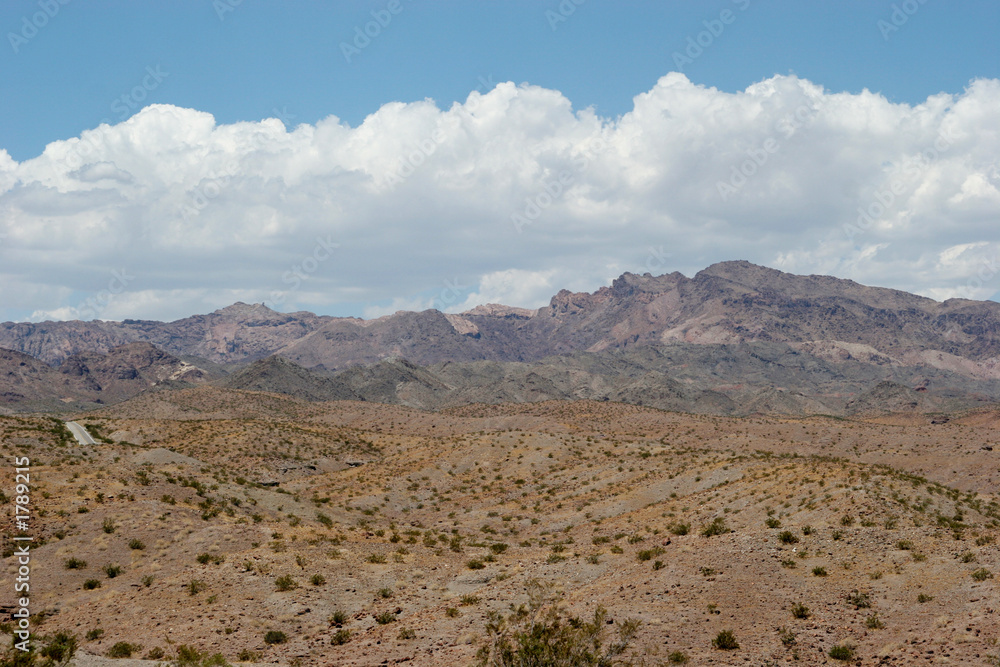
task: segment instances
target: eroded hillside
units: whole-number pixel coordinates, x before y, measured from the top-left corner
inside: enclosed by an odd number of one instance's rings
[[[684,415],[617,403],[591,401],[460,407],[439,413],[355,402],[309,403],[275,395],[201,388],[152,393],[77,419],[103,440],[98,446],[80,447],[51,419],[36,416],[0,417],[4,453],[31,456],[38,513],[31,531],[37,537],[32,584],[40,632],[72,631],[86,653],[106,655],[120,642],[142,644],[133,655],[172,658],[182,644],[226,659],[305,664],[374,665],[406,661],[419,665],[471,664],[482,641],[489,613],[526,601],[530,581],[550,583],[569,612],[590,618],[599,605],[607,608],[613,629],[632,617],[642,621],[631,650],[652,665],[687,656],[693,664],[826,664],[834,646],[850,647],[863,664],[985,664],[998,633],[994,572],[1000,570],[995,540],[1000,529],[995,452],[1000,415],[985,411],[933,421],[923,416],[854,420],[823,418],[748,419]],[[730,629],[740,648],[715,649],[711,641]],[[2,586],[12,585],[10,560]]]

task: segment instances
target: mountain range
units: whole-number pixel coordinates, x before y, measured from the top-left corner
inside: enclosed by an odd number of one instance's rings
[[[656,276],[627,273],[593,293],[558,292],[547,306],[534,310],[492,304],[454,315],[438,311],[404,312],[371,320],[276,312],[263,305],[241,304],[167,323],[143,320],[0,323],[0,410],[70,409],[125,400],[142,391],[214,383],[233,389],[291,394],[308,401],[364,400],[434,409],[464,404],[570,399],[612,400],[674,410],[720,414],[850,414],[883,410],[935,411],[980,405],[1000,399],[1000,303],[953,299],[944,302],[827,276],[798,276],[740,261],[714,264],[690,278],[678,273]]]

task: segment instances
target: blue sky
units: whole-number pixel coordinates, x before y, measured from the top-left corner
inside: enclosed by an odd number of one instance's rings
[[[106,119],[120,121],[122,106],[110,106],[142,81],[147,66],[159,66],[170,75],[144,99],[212,112],[219,123],[261,119],[286,111],[294,123],[313,123],[332,114],[355,126],[386,102],[433,99],[443,106],[462,99],[486,81],[526,82],[561,91],[578,107],[593,106],[599,114],[613,117],[631,110],[632,98],[675,68],[673,56],[726,8],[738,16],[701,56],[681,70],[694,82],[733,92],[773,75],[793,73],[836,91],[876,90],[892,101],[918,102],[937,92],[960,92],[972,78],[1000,76],[1000,2],[927,0],[887,41],[877,22],[891,20],[894,2],[847,0],[808,1],[584,2],[553,29],[547,11],[559,12],[558,1],[440,1],[400,0],[401,10],[367,48],[348,63],[338,47],[388,5],[388,1],[270,2],[246,0],[223,12],[211,0],[76,2],[67,4],[15,54],[8,36],[0,53],[0,143],[17,161],[37,156],[48,142],[74,136]],[[41,10],[37,2],[7,0],[0,5],[0,29],[20,34],[24,18]]]
[[[455,312],[489,301],[535,308],[560,289],[593,290],[625,271],[692,274],[716,260],[745,259],[795,273],[825,273],[936,297],[992,298],[1000,286],[1000,2],[715,0],[710,2],[492,1],[261,2],[253,0],[107,2],[6,0],[0,11],[0,320],[175,318],[245,300],[280,309],[372,317],[403,309],[434,307]],[[344,49],[364,29],[377,34],[345,56]]]

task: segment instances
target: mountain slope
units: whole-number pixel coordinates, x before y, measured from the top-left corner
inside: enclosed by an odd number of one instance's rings
[[[230,380],[233,387],[303,395],[313,400],[355,397],[431,408],[462,403],[587,398],[630,401],[680,410],[790,412],[842,411],[848,401],[886,380],[964,403],[1000,399],[1000,304],[954,299],[941,303],[915,295],[826,276],[799,276],[740,261],[714,264],[691,278],[675,273],[659,276],[626,274],[592,293],[558,292],[546,306],[533,311],[490,304],[459,314],[402,312],[372,320],[324,317],[306,313],[280,314],[261,305],[240,304],[169,323],[128,320],[121,322],[6,323],[0,326],[0,344],[62,367],[64,384],[46,389],[51,398],[70,388],[88,399],[118,400],[182,373],[180,355],[206,368],[210,363],[240,365],[277,355],[294,364],[282,367],[275,360]],[[157,347],[174,360],[157,360],[149,348],[134,359],[97,361],[97,357],[136,343]],[[302,374],[302,368],[315,368],[325,374],[346,372],[333,383]]]
[[[112,403],[124,400],[161,383],[172,382],[179,386],[188,386],[206,381],[210,375],[200,368],[164,352],[147,343],[130,343],[112,349],[106,354],[91,352],[71,356],[57,369],[23,353],[0,348],[0,403],[19,410],[54,410],[77,409],[86,404]]]
[[[84,352],[108,353],[113,348],[133,342],[146,342],[174,355],[199,357],[215,363],[242,362],[268,356],[276,350],[304,336],[330,319],[305,312],[284,314],[276,312],[260,304],[252,305],[238,303],[205,315],[196,315],[169,323],[139,320],[110,321],[21,323],[8,322],[0,324],[0,346],[25,353],[56,366],[72,355]]]
[[[338,382],[310,371],[281,357],[273,356],[257,361],[218,382],[219,386],[231,389],[284,394],[294,396],[309,401],[360,400],[360,397],[342,382]]]

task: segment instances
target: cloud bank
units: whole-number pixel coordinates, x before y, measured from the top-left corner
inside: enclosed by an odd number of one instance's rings
[[[354,128],[333,117],[289,129],[276,119],[219,126],[209,113],[165,105],[150,105],[125,122],[52,143],[36,158],[18,163],[0,149],[0,308],[7,319],[172,319],[242,301],[266,303],[274,308],[377,316],[399,309],[437,308],[455,312],[489,301],[536,308],[560,288],[593,290],[625,271],[691,274],[716,260],[745,259],[795,273],[824,273],[942,298],[989,298],[1000,286],[1000,80],[975,80],[960,94],[939,94],[918,105],[895,104],[872,92],[835,93],[795,76],[775,76],[734,94],[698,85],[673,72],[634,99],[633,111],[612,120],[576,108],[558,91],[507,82],[444,110],[431,101],[386,104]]]

